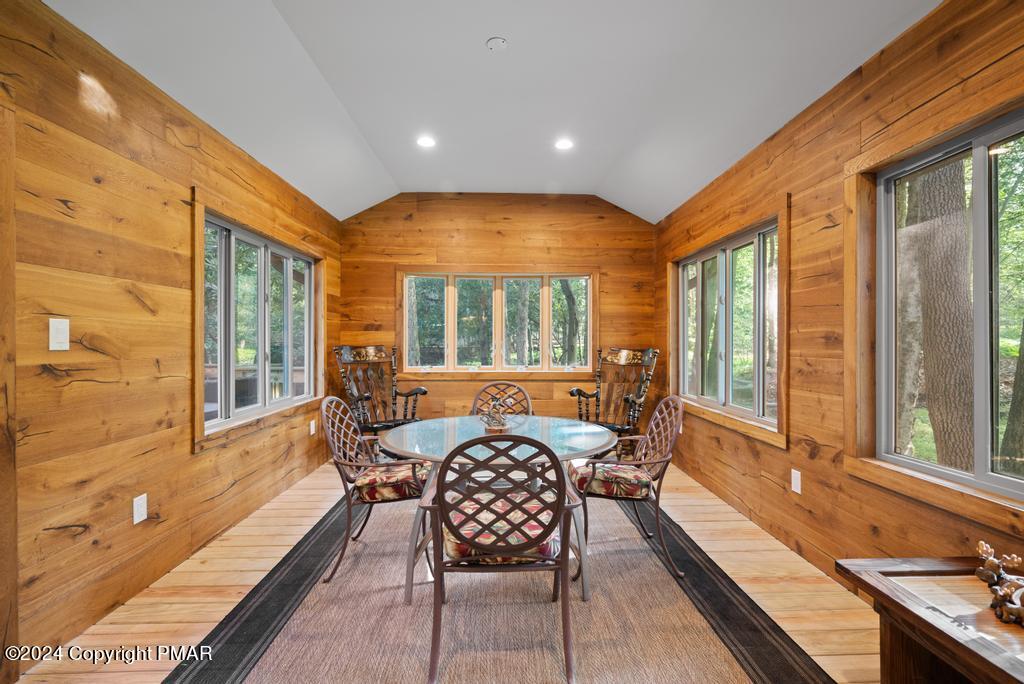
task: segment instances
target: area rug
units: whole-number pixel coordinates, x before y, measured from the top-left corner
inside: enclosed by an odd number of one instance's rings
[[[418,569],[413,606],[403,605],[404,556],[414,503],[378,506],[359,541],[352,542],[336,579],[328,586],[318,581],[338,550],[346,513],[343,505],[334,507],[202,643],[212,647],[213,660],[182,662],[165,682],[423,682],[427,677],[431,620],[431,588],[423,562]],[[582,602],[578,585],[572,586],[572,617],[578,682],[829,682],[833,681],[672,521],[664,522],[671,554],[686,576],[679,581],[668,572],[659,548],[640,537],[632,509],[606,500],[590,500],[592,601]],[[564,682],[558,605],[551,603],[549,573],[452,574],[443,615],[441,680],[445,682]],[[653,507],[639,508],[648,526],[653,529]],[[357,525],[366,511],[360,506],[355,514]]]

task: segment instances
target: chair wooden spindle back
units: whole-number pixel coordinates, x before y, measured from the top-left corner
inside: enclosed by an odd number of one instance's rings
[[[386,348],[378,345],[361,347],[341,346],[334,349],[342,377],[343,384],[351,404],[356,411],[358,420],[364,424],[386,421],[394,418],[396,411],[396,399],[394,395],[397,379],[394,372],[395,350],[389,355]]]
[[[651,379],[659,350],[651,349],[644,350],[613,348],[606,354],[599,349],[597,381],[598,396],[595,400],[596,421],[626,426],[635,426],[639,418],[639,408],[635,403],[627,401],[627,396],[642,402]]]

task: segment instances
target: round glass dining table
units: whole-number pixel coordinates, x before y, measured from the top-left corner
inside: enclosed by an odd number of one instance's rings
[[[461,416],[431,419],[409,423],[392,429],[381,438],[380,445],[387,452],[404,457],[420,459],[440,463],[457,445],[487,435],[483,421],[478,416]],[[506,417],[510,430],[506,434],[520,435],[533,438],[547,445],[561,461],[591,457],[605,452],[614,446],[617,439],[614,433],[601,426],[577,420],[556,417],[515,415]]]
[[[440,463],[457,446],[467,441],[487,435],[483,421],[477,415],[430,419],[409,423],[392,429],[381,437],[380,446],[385,452],[402,457]],[[506,416],[510,430],[506,434],[522,435],[536,439],[547,445],[562,462],[593,457],[605,453],[616,445],[616,434],[601,426],[572,419],[542,416]],[[420,536],[425,512],[417,507],[410,538],[406,572],[405,603],[411,605],[415,568],[419,556],[425,552],[429,538]],[[581,566],[583,601],[590,599],[589,571],[581,507],[573,510],[573,524],[576,529],[577,543],[575,547]],[[430,476],[432,480],[436,469],[432,469]]]

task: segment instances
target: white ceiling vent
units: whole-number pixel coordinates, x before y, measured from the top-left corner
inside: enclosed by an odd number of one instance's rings
[[[497,36],[488,39],[485,44],[489,51],[494,52],[498,52],[506,50],[508,46],[508,42],[506,38]]]

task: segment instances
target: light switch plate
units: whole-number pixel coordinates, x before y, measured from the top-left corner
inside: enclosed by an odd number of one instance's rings
[[[144,493],[133,499],[133,524],[138,524],[148,518],[148,495]]]
[[[61,318],[49,318],[49,351],[66,351],[70,349],[69,340],[69,319]]]
[[[794,493],[798,494],[802,494],[801,487],[801,472],[795,469],[791,469],[791,489]]]
[[[309,432],[310,436],[315,436],[316,432],[316,419],[311,419],[309,425]]]

